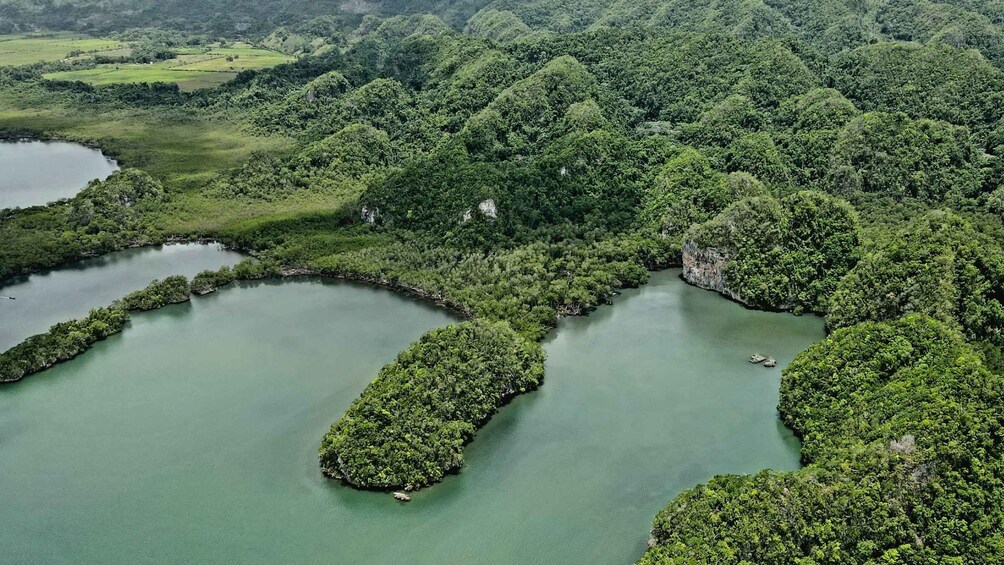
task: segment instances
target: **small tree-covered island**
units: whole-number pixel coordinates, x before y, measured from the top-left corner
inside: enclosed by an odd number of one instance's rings
[[[321,276],[379,286],[446,308],[462,320],[428,332],[399,353],[316,432],[320,470],[331,489],[383,491],[404,502],[455,480],[479,431],[517,396],[546,393],[545,346],[563,317],[588,315],[626,289],[644,287],[652,271],[678,267],[683,280],[749,309],[824,318],[827,335],[781,369],[778,419],[800,439],[801,469],[716,476],[655,505],[649,543],[632,558],[643,564],[1004,563],[1004,2],[997,0],[631,0],[378,0],[373,2],[0,0],[0,167],[26,166],[2,153],[24,139],[77,142],[116,160],[119,170],[85,184],[71,198],[0,210],[0,302],[17,281],[125,249],[177,242],[217,242],[249,256],[237,265],[165,277],[0,352],[0,391],[52,383],[37,374],[85,353],[153,310],[211,302],[249,281]],[[629,363],[610,376],[611,387],[634,370]],[[476,562],[509,562],[505,555],[483,554]],[[17,183],[0,177],[0,198]],[[0,561],[20,561],[0,547]]]

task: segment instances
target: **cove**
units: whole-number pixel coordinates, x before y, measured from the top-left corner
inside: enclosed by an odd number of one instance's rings
[[[73,263],[47,272],[16,278],[0,283],[0,296],[13,296],[16,300],[0,299],[0,351],[4,351],[28,337],[45,331],[54,324],[83,316],[92,308],[106,306],[130,292],[143,288],[153,280],[178,274],[190,277],[203,270],[235,264],[243,258],[241,254],[226,250],[219,245],[185,244],[172,244],[162,246],[131,249]]]
[[[118,169],[117,162],[106,157],[98,150],[74,143],[55,141],[21,141],[0,142],[0,209],[41,205],[64,198],[72,197],[94,179],[103,179]]]
[[[132,326],[72,361],[0,389],[0,502],[6,518],[1,562],[136,563],[181,562],[476,563],[531,564],[628,563],[642,555],[653,515],[674,495],[718,473],[797,468],[799,443],[776,419],[779,371],[748,364],[747,357],[757,351],[775,356],[783,366],[823,333],[818,318],[754,312],[679,281],[679,270],[656,273],[646,287],[628,291],[587,318],[564,319],[545,345],[549,355],[544,386],[504,407],[467,449],[465,469],[401,505],[385,493],[358,492],[320,476],[315,455],[322,434],[384,365],[427,330],[456,319],[444,311],[383,289],[311,279],[240,286],[133,318]]]

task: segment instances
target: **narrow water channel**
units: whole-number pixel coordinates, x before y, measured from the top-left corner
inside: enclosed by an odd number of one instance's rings
[[[28,337],[45,331],[53,324],[83,316],[92,308],[106,306],[130,292],[144,288],[153,280],[179,274],[191,277],[203,270],[239,263],[243,256],[217,245],[187,244],[172,244],[163,246],[125,250],[70,264],[50,271],[17,278],[0,283],[0,296],[12,296],[14,300],[0,299],[0,351],[4,351]]]
[[[0,561],[53,562],[428,563],[566,564],[631,562],[642,554],[651,517],[675,494],[718,473],[797,468],[798,443],[775,417],[780,372],[747,363],[753,351],[773,355],[784,365],[823,333],[820,319],[748,311],[713,294],[684,285],[676,271],[666,271],[586,318],[564,320],[545,345],[549,356],[544,387],[507,405],[468,448],[465,470],[402,505],[384,493],[359,492],[322,478],[317,468],[316,451],[321,435],[384,365],[426,330],[455,320],[447,312],[387,291],[353,284],[307,280],[243,286],[134,318],[132,327],[71,362],[0,389],[0,505],[5,515]]]

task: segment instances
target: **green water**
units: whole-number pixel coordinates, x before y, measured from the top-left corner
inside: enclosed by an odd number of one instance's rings
[[[357,492],[320,477],[314,455],[321,435],[385,363],[426,330],[452,321],[444,311],[382,290],[348,284],[300,281],[229,289],[194,302],[135,317],[131,327],[72,362],[0,389],[0,508],[4,509],[0,560],[12,563],[470,563],[537,564],[629,563],[643,552],[651,518],[674,494],[717,473],[796,468],[798,442],[777,422],[775,408],[780,373],[746,363],[751,352],[770,353],[784,363],[823,334],[820,320],[747,311],[711,293],[685,286],[672,271],[657,274],[646,288],[626,293],[588,318],[566,319],[545,345],[549,356],[545,386],[505,407],[468,448],[464,471],[400,504],[384,493]]]

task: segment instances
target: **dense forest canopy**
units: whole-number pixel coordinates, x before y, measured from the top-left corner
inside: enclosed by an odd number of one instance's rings
[[[471,320],[427,334],[382,371],[322,440],[323,471],[362,488],[423,488],[463,465],[463,448],[510,397],[545,385],[539,341],[564,316],[588,313],[622,288],[645,284],[648,270],[682,265],[686,279],[755,308],[824,315],[830,335],[784,370],[779,412],[803,442],[801,471],[718,477],[677,497],[656,519],[645,563],[986,563],[1004,560],[1004,500],[1000,413],[1004,352],[1004,2],[872,0],[535,0],[275,2],[92,0],[0,0],[0,34],[45,33],[47,38],[103,37],[115,45],[18,63],[0,63],[0,134],[60,137],[95,144],[117,157],[125,169],[51,206],[0,210],[0,280],[131,246],[181,239],[213,238],[256,254],[259,260],[185,279],[167,278],[79,321],[60,325],[0,357],[1,376],[9,381],[76,354],[125,325],[129,311],[155,308],[247,278],[312,273],[374,282],[443,303]],[[138,80],[102,83],[63,79],[66,72],[154,64],[234,45],[282,54],[281,62],[233,71],[226,82],[188,90],[175,83]]]

